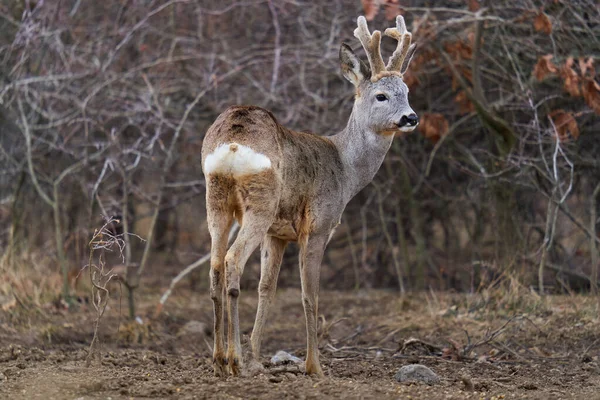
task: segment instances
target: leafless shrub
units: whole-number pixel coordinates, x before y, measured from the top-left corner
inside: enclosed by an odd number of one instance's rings
[[[125,247],[125,242],[122,235],[115,235],[109,228],[112,224],[120,222],[110,216],[101,228],[96,230],[88,244],[89,248],[89,259],[88,263],[82,270],[87,268],[91,285],[91,302],[96,312],[93,337],[86,360],[86,367],[90,365],[94,356],[97,351],[98,341],[98,330],[100,321],[106,310],[110,296],[108,286],[111,281],[118,282],[118,274],[107,268],[104,258],[104,252],[107,251],[111,252],[115,251],[123,257],[123,251]],[[94,256],[99,249],[100,252],[96,259]]]
[[[500,270],[513,268],[526,285],[534,284],[542,291],[595,288],[598,260],[598,212],[600,95],[597,70],[598,10],[593,1],[540,3],[520,1],[480,2],[364,2],[353,0],[323,2],[187,0],[72,2],[10,2],[0,6],[0,118],[4,125],[0,141],[0,201],[11,210],[0,239],[16,250],[20,244],[35,247],[55,239],[54,250],[66,276],[70,266],[86,262],[75,257],[88,251],[65,239],[66,235],[93,227],[97,213],[122,216],[123,230],[150,238],[142,250],[136,241],[125,247],[131,318],[135,316],[133,294],[155,251],[168,253],[175,267],[191,264],[208,250],[203,207],[204,185],[198,156],[204,131],[222,110],[232,104],[253,104],[269,108],[285,126],[325,134],[341,129],[351,109],[352,91],[339,76],[338,51],[341,41],[359,47],[351,35],[357,14],[364,13],[380,25],[401,11],[420,45],[406,80],[411,90],[411,103],[422,118],[420,134],[397,139],[374,182],[348,205],[342,226],[332,240],[322,280],[327,287],[382,287],[475,290],[479,284],[478,260],[493,260]],[[284,267],[281,281],[293,282],[297,275]],[[393,44],[383,41],[384,53]],[[591,278],[586,284],[575,275]]]

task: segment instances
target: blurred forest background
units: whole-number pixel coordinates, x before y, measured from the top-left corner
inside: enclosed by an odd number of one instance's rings
[[[254,104],[271,110],[286,127],[327,135],[342,130],[352,109],[353,89],[340,75],[338,52],[343,41],[366,57],[353,33],[358,15],[366,14],[371,30],[389,27],[398,13],[403,14],[419,48],[406,76],[412,107],[422,119],[418,130],[396,139],[376,179],[349,204],[324,258],[321,287],[334,289],[377,288],[475,291],[504,282],[540,292],[597,291],[600,241],[600,77],[596,74],[600,50],[600,10],[595,1],[359,0],[170,0],[3,0],[0,4],[0,272],[0,296],[36,302],[49,294],[76,293],[79,270],[88,263],[90,237],[105,222],[102,215],[118,218],[106,230],[121,236],[125,256],[110,255],[106,260],[133,294],[137,286],[157,283],[164,288],[177,273],[209,252],[200,151],[204,133],[220,112],[232,104]],[[280,285],[299,286],[295,246],[290,246],[280,277]],[[202,264],[181,283],[204,291],[208,286],[208,264]],[[255,256],[245,270],[243,288],[257,286],[260,260]],[[396,43],[386,37],[381,45],[384,58],[391,55]]]

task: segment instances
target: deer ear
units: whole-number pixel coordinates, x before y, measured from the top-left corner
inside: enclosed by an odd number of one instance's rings
[[[360,60],[349,46],[344,43],[341,46],[339,55],[340,59],[340,64],[343,76],[357,87],[365,80],[370,78],[371,73],[368,67]]]

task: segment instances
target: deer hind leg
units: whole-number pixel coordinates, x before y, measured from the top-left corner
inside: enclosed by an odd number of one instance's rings
[[[224,260],[227,248],[228,234],[232,224],[233,216],[231,213],[213,208],[209,205],[207,209],[209,230],[211,237],[211,242],[210,295],[213,302],[214,310],[214,339],[213,360],[215,375],[224,377],[227,373],[226,368],[226,361],[224,345],[223,318],[223,305],[224,295],[225,273]]]
[[[305,242],[300,241],[300,265],[302,296],[302,300],[305,314],[307,335],[306,372],[308,375],[324,376],[319,361],[319,356],[317,332],[318,300],[320,269],[324,252],[328,239],[328,235],[320,235],[308,238]]]
[[[259,302],[254,326],[251,337],[251,342],[253,359],[260,368],[259,360],[262,335],[263,329],[267,318],[271,303],[274,297],[276,290],[278,276],[287,241],[267,235],[264,238],[261,245],[261,276],[258,290],[259,294]]]
[[[240,291],[240,279],[247,261],[252,252],[256,249],[267,232],[273,220],[262,215],[253,213],[246,213],[243,217],[243,221],[240,230],[236,239],[225,257],[226,287],[228,314],[228,344],[227,359],[230,371],[234,375],[239,375],[243,366],[242,354],[240,336],[238,310],[238,303]]]

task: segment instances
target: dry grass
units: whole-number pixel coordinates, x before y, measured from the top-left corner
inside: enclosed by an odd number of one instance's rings
[[[29,251],[9,257],[8,251],[0,259],[0,305],[3,311],[7,312],[17,308],[28,310],[32,308],[40,308],[49,302],[56,300],[62,286],[62,279],[55,261],[51,255],[47,255],[43,251],[33,252]]]

